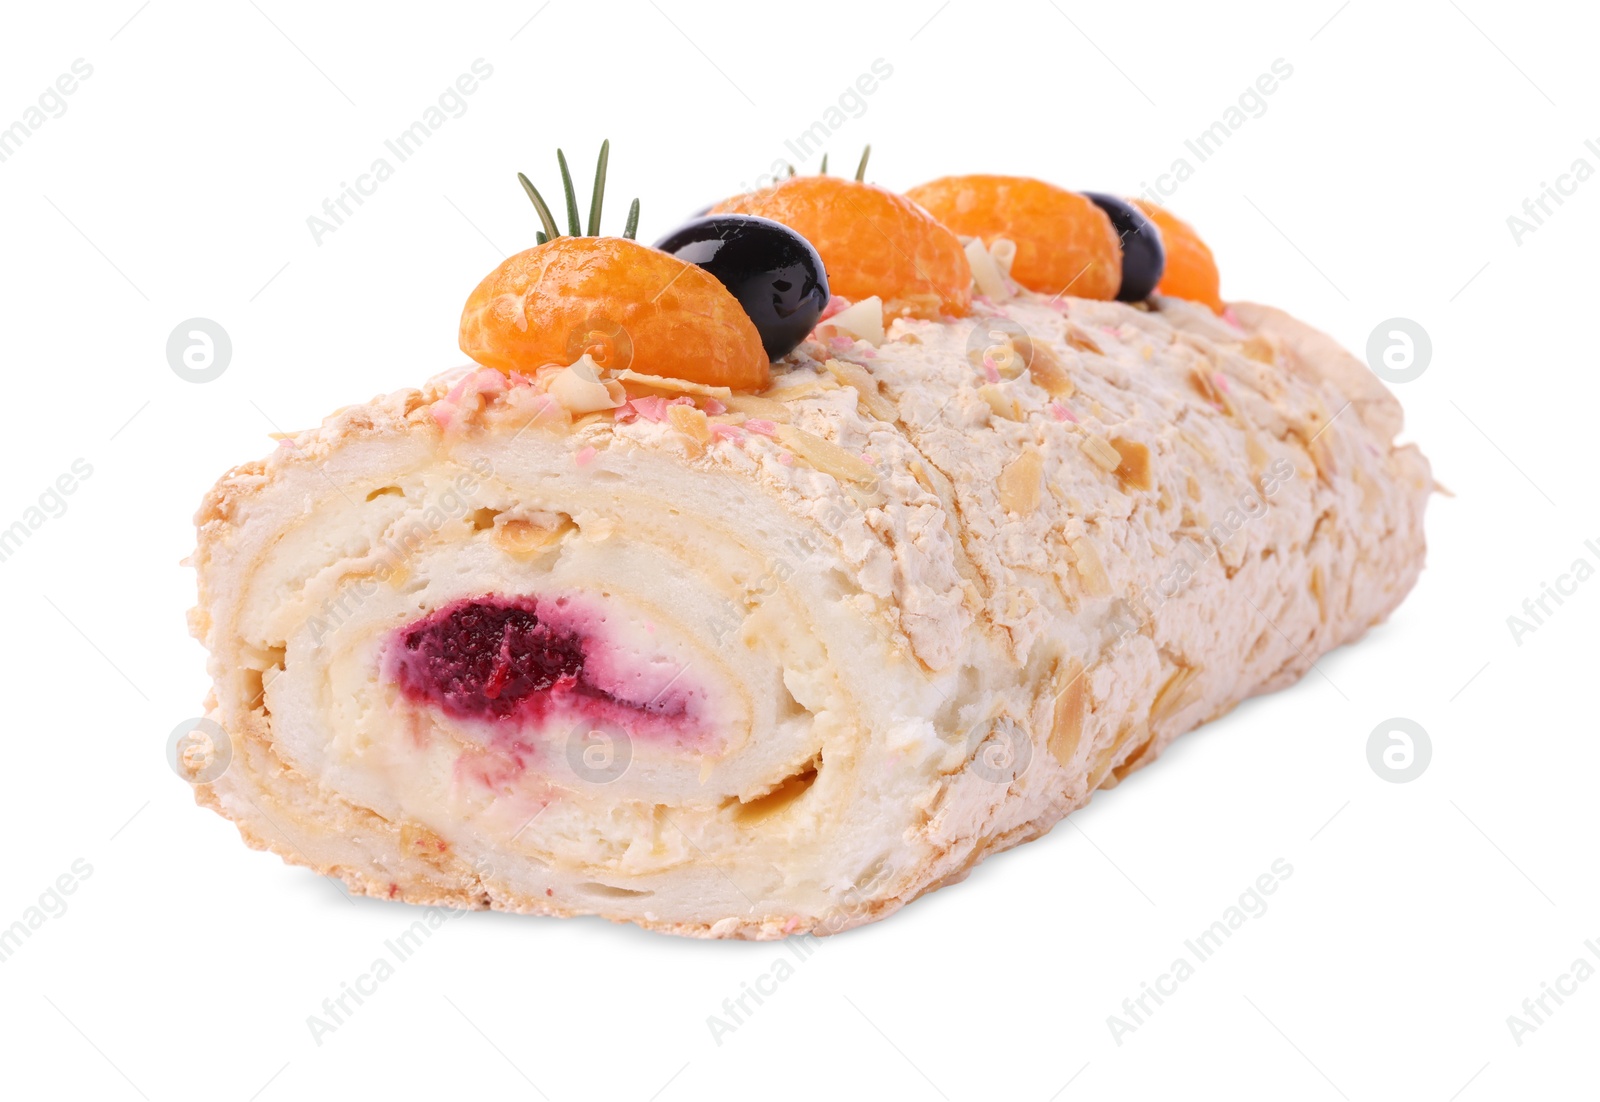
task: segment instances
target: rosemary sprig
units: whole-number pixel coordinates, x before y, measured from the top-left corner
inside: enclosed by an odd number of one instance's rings
[[[819,175],[828,175],[828,154],[824,152],[821,162],[819,173]]]
[[[609,157],[609,139],[605,139],[601,145],[593,186],[586,233],[590,236],[598,236],[600,223],[604,189]]]
[[[558,148],[557,155],[560,172],[562,180],[567,212],[569,232],[570,236],[580,236],[581,232],[574,188],[570,172],[563,151]]]
[[[609,157],[609,139],[602,142],[596,169],[587,221],[587,236],[599,236],[602,209]],[[525,174],[519,172],[516,177],[536,209],[542,228],[536,235],[536,242],[541,245],[563,235],[549,206]],[[557,156],[563,187],[569,236],[585,236],[580,220],[573,181],[563,150],[557,149]],[[640,208],[639,199],[635,198],[632,203],[623,237],[635,240]]]
[[[560,236],[554,219],[547,205],[537,190],[525,174],[518,172],[518,179],[534,206],[543,226],[542,236],[547,240]]]
[[[867,144],[864,149],[854,177],[857,182],[864,182],[864,178],[871,150],[871,145]]]

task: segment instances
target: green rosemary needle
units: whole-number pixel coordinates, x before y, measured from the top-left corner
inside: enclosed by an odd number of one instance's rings
[[[571,236],[578,236],[582,235],[573,183],[564,154],[559,148],[557,154],[567,211],[569,231]]]
[[[586,234],[598,237],[600,224],[603,198],[609,154],[609,139],[605,139],[601,146],[594,180]]]
[[[543,233],[546,239],[552,239],[561,236],[554,219],[547,205],[537,190],[525,174],[519,172],[517,176],[520,183],[535,207],[543,227]]]
[[[588,213],[586,235],[580,221],[575,190],[570,170],[563,151],[558,148],[557,157],[561,176],[570,236],[599,236],[609,158],[609,138],[601,143]],[[536,243],[543,245],[563,235],[547,203],[525,174],[519,172],[516,177],[535,208],[543,228],[536,234]],[[639,214],[639,200],[634,198],[623,237],[633,240],[636,234]]]

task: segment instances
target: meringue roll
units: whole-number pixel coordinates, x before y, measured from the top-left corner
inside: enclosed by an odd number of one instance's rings
[[[1178,734],[1301,676],[1316,658],[1387,617],[1420,572],[1430,467],[1415,447],[1395,445],[1401,408],[1370,371],[1326,337],[1269,308],[1237,304],[1226,319],[1176,299],[1141,306],[1022,294],[999,309],[979,300],[965,319],[896,319],[879,341],[812,338],[774,367],[771,387],[755,395],[631,372],[521,375],[469,368],[338,413],[222,478],[200,508],[194,631],[210,652],[210,718],[225,731],[232,757],[219,776],[194,776],[199,801],[237,823],[246,841],[370,894],[409,902],[565,916],[591,914],[683,935],[761,938],[853,928],[965,875],[984,856],[1026,841],[1154,757]]]

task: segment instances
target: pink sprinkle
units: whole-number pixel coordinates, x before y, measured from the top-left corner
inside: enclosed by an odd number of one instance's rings
[[[870,466],[875,465],[876,461],[873,455],[869,452],[863,452],[860,457],[864,463]]]
[[[639,416],[648,421],[660,423],[666,419],[666,400],[659,396],[646,396],[632,399],[629,404]]]
[[[726,412],[727,408],[723,403],[716,399],[712,398],[707,398],[703,406],[703,411],[709,415],[718,415]]]
[[[1000,375],[991,357],[985,355],[982,364],[986,377],[990,383],[998,383],[1000,380]]]
[[[587,446],[575,454],[575,462],[580,467],[586,466],[595,459],[596,449],[591,446]]]
[[[1103,325],[1099,327],[1101,331],[1112,336],[1116,336],[1119,334],[1119,330],[1114,327]]]
[[[288,448],[292,449],[296,447],[292,439],[288,438],[280,438],[278,445],[281,448]]]
[[[694,406],[694,399],[687,396],[679,396],[665,403],[669,406],[679,406],[681,405]]]
[[[1066,407],[1058,402],[1052,402],[1048,407],[1055,419],[1059,422],[1063,422],[1070,421],[1074,423],[1078,423],[1078,418]]]
[[[783,928],[783,933],[786,935],[792,933],[798,927],[800,920],[798,916],[791,916],[786,922]]]
[[[445,401],[434,404],[430,411],[432,416],[440,428],[448,428],[456,408]]]
[[[736,441],[742,438],[745,433],[737,426],[721,423],[717,423],[710,426],[710,430],[713,440],[722,439],[727,439]]]
[[[1226,376],[1219,371],[1213,373],[1213,380],[1218,389],[1224,393],[1229,392],[1229,382]]]
[[[1236,328],[1242,329],[1243,327],[1234,310],[1231,306],[1227,306],[1222,315],[1223,320]]]
[[[779,455],[778,460],[782,465],[789,466],[793,466],[795,461],[794,456],[790,453],[784,452]]]
[[[876,358],[876,351],[870,347],[861,350],[859,354],[862,358],[871,359]]]
[[[773,421],[762,419],[748,419],[743,423],[742,427],[751,432],[770,437],[776,436],[776,425]]]
[[[820,316],[819,321],[824,321],[848,308],[851,300],[836,295],[832,295]]]
[[[986,295],[976,294],[971,297],[971,303],[987,307],[992,305],[991,301]]]
[[[833,336],[828,342],[831,347],[837,350],[842,350],[851,348],[855,342],[853,338],[845,336]]]

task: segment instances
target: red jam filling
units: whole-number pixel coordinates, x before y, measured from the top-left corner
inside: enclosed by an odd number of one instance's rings
[[[678,682],[669,670],[628,668],[643,662],[618,653],[603,637],[604,618],[579,612],[565,597],[543,602],[530,597],[484,597],[457,602],[401,629],[390,652],[390,675],[408,701],[438,708],[451,718],[516,726],[559,718],[617,724],[633,734],[652,732],[683,738],[696,728],[699,692]]]

